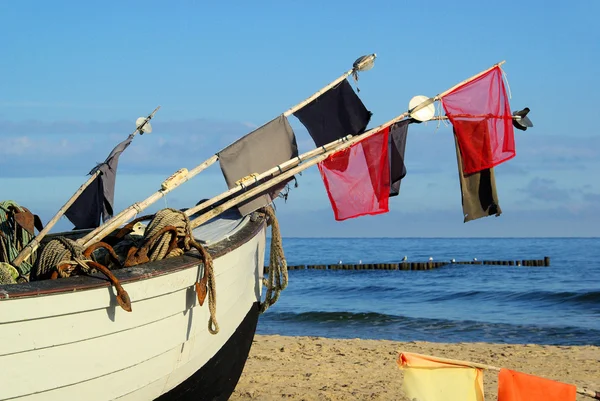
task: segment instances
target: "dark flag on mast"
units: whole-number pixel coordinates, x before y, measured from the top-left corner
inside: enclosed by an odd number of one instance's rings
[[[114,193],[116,178],[116,174],[119,156],[130,144],[135,134],[131,134],[128,138],[115,147],[104,162],[98,165],[90,171],[89,175],[95,174],[99,169],[100,173],[96,178],[83,192],[68,209],[64,215],[75,225],[75,229],[95,228],[99,226],[101,217],[105,221],[109,219],[113,215]]]
[[[389,137],[390,191],[390,197],[399,195],[400,185],[402,179],[406,176],[407,172],[404,161],[405,155],[405,151],[408,129],[408,125],[416,120],[411,119],[406,119],[395,124],[390,128]]]
[[[233,143],[218,153],[220,166],[225,179],[229,188],[236,187],[238,181],[252,174],[260,174],[297,156],[298,152],[296,138],[287,118],[283,114],[279,116]],[[238,205],[239,212],[244,216],[272,202],[272,201],[292,178]]]
[[[339,85],[329,90],[293,114],[295,115],[306,128],[314,141],[317,147],[322,146],[326,144],[348,135],[356,135],[364,132],[371,118],[372,114],[364,105],[351,86],[345,78]]]
[[[473,220],[493,215],[498,216],[502,213],[499,203],[496,187],[494,168],[485,169],[475,173],[469,174],[464,174],[464,169],[462,152],[459,145],[459,141],[455,131],[454,135],[461,195],[464,219],[464,223]],[[473,125],[486,126],[478,122],[474,122]]]

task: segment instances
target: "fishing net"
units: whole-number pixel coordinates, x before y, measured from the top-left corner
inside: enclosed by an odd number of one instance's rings
[[[515,148],[514,133],[509,103],[502,77],[502,70],[498,66],[478,78],[459,87],[443,97],[441,101],[445,111],[455,130],[463,160],[463,174],[471,174],[482,170],[491,168],[516,156]]]
[[[318,164],[319,169],[324,183],[335,215],[335,219],[339,221],[364,215],[373,215],[389,212],[388,206],[390,182],[388,155],[388,141],[389,129],[387,128],[345,149],[331,155],[326,159]]]

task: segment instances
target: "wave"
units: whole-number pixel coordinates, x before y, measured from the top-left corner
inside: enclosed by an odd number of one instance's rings
[[[468,320],[454,320],[412,317],[371,312],[348,312],[314,311],[298,313],[290,312],[279,312],[272,310],[261,316],[257,332],[261,334],[275,334],[297,336],[319,336],[337,338],[383,339],[401,341],[469,342],[528,343],[562,345],[600,345],[600,330],[562,326],[542,326],[531,324],[494,323]]]
[[[569,291],[554,292],[544,291],[521,292],[499,291],[490,291],[470,290],[472,291],[454,292],[450,292],[442,294],[437,294],[431,297],[428,297],[427,301],[439,302],[459,299],[463,300],[467,299],[478,300],[507,300],[516,301],[539,302],[564,303],[576,305],[596,305],[600,306],[600,291],[573,292]]]

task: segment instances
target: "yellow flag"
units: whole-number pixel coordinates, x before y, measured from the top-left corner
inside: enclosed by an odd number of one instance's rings
[[[433,357],[404,352],[399,355],[397,362],[399,366],[404,372],[404,383],[403,388],[406,395],[411,401],[484,401],[483,382],[483,370],[478,368],[439,360]]]

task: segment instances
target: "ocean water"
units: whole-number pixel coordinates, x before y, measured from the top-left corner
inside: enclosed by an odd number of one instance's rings
[[[406,254],[408,261],[447,260],[510,260],[551,258],[551,267],[534,267],[475,265],[451,265],[427,271],[381,271],[293,270],[289,272],[289,286],[282,292],[280,300],[261,316],[256,333],[344,338],[381,339],[404,341],[525,343],[565,345],[600,345],[600,238],[422,238],[283,238],[283,246],[289,265],[351,263],[398,263]]]

